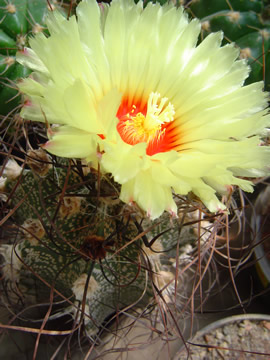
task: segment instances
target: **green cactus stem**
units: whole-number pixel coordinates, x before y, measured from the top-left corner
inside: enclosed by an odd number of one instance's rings
[[[10,301],[14,306],[21,302],[22,309],[28,305],[48,303],[53,288],[55,302],[60,301],[65,302],[55,314],[52,310],[51,317],[59,317],[65,314],[72,314],[74,318],[79,319],[83,310],[87,335],[93,337],[103,328],[105,320],[122,311],[127,311],[135,306],[144,308],[155,305],[154,294],[157,289],[165,291],[169,282],[173,281],[174,276],[167,268],[170,257],[175,258],[177,244],[184,245],[197,242],[198,236],[194,226],[183,227],[183,216],[173,221],[167,213],[154,222],[145,219],[136,207],[123,204],[119,199],[117,184],[111,182],[110,178],[99,178],[99,174],[73,161],[49,157],[42,149],[28,151],[24,170],[13,160],[9,160],[5,168],[1,193],[8,199],[9,206],[14,212],[12,216],[13,225],[19,232],[0,248],[2,259],[2,276],[7,298],[1,300],[5,303]]]
[[[61,8],[55,0],[50,1],[51,6],[49,6],[47,0],[0,0],[0,115],[6,115],[11,112],[14,112],[20,104],[21,100],[16,87],[16,83],[19,79],[28,76],[30,70],[15,62],[15,56],[17,51],[22,49],[27,46],[29,37],[40,32],[46,31],[45,19],[49,11],[56,8]]]
[[[251,73],[249,77],[246,81],[247,84],[263,80],[265,81],[265,90],[270,90],[269,74],[270,62],[270,33],[269,18],[266,11],[267,7],[263,0],[220,0],[216,1],[212,0],[193,0],[189,5],[189,10],[192,15],[202,20],[202,39],[210,33],[222,30],[224,33],[224,43],[234,42],[236,46],[240,48],[240,58],[247,60],[251,68]]]

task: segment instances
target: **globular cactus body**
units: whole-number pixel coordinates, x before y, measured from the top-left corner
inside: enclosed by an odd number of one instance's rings
[[[261,80],[265,80],[265,90],[270,90],[269,74],[270,62],[270,33],[269,20],[265,14],[264,2],[261,0],[248,1],[250,0],[220,0],[216,1],[212,0],[193,0],[190,5],[189,8],[192,15],[202,20],[202,36],[203,38],[210,33],[222,30],[224,33],[224,41],[229,43],[234,42],[236,46],[240,48],[240,57],[247,60],[251,68],[251,73],[245,83],[248,84]]]
[[[49,11],[59,7],[56,2],[51,1],[51,8],[46,0],[0,0],[0,75],[1,79],[0,84],[0,115],[7,115],[10,111],[14,111],[20,103],[20,99],[16,85],[17,80],[29,75],[30,70],[16,62],[16,52],[23,49],[28,43],[29,38],[39,32],[46,31],[45,19]]]
[[[154,285],[163,288],[168,281],[163,281],[161,257],[167,249],[173,257],[180,233],[177,219],[174,224],[167,213],[153,223],[140,217],[139,213],[131,214],[129,208],[117,199],[117,186],[102,178],[100,186],[98,174],[89,172],[85,176],[73,161],[61,160],[52,163],[49,157],[41,150],[28,152],[28,164],[30,168],[19,171],[17,165],[14,177],[9,175],[5,183],[5,196],[13,195],[10,204],[14,210],[13,220],[20,235],[10,240],[10,244],[3,245],[0,250],[4,260],[2,270],[6,286],[15,298],[14,303],[21,299],[23,306],[49,302],[51,291],[54,291],[54,300],[67,300],[61,311],[53,316],[59,316],[65,313],[75,314],[77,308],[85,301],[85,322],[87,331],[91,336],[97,333],[105,319],[122,310],[127,311],[130,307],[151,305],[154,294]],[[196,235],[192,232],[182,237],[188,242],[196,240]],[[153,244],[149,247],[146,239],[154,239]],[[12,266],[17,263],[16,272],[12,272]],[[146,236],[141,234],[146,229],[148,229]],[[143,236],[146,244],[142,240]]]

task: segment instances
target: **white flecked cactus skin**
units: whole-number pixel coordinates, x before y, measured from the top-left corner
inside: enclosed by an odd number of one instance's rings
[[[154,306],[154,293],[160,290],[166,291],[166,287],[174,280],[173,274],[168,269],[169,258],[175,255],[177,242],[183,244],[197,240],[197,236],[192,226],[180,231],[181,218],[172,220],[168,214],[153,222],[144,218],[138,209],[119,202],[117,186],[108,178],[102,177],[80,163],[56,158],[52,159],[42,149],[28,151],[26,165],[23,170],[13,161],[8,163],[7,170],[4,174],[4,185],[3,193],[7,200],[10,196],[9,206],[14,212],[11,218],[15,232],[1,247],[3,286],[8,290],[3,298],[5,303],[11,299],[12,305],[19,307],[50,302],[50,297],[53,291],[53,302],[62,301],[62,305],[55,314],[52,308],[51,319],[66,314],[72,314],[79,322],[82,312],[87,335],[93,337],[105,326],[107,321],[123,311],[127,312],[130,308]],[[151,239],[153,243],[149,246]]]
[[[42,150],[28,152],[27,164],[23,170],[13,161],[8,164],[4,177],[0,179],[1,196],[12,214],[9,218],[14,230],[14,236],[5,237],[0,249],[2,281],[2,303],[10,303],[15,313],[28,306],[51,302],[49,294],[53,293],[53,303],[61,302],[61,307],[51,311],[50,318],[60,317],[68,312],[79,323],[82,312],[87,336],[94,337],[113,319],[121,313],[138,307],[145,308],[155,304],[155,295],[158,289],[166,293],[166,287],[173,287],[174,277],[167,266],[177,253],[177,244],[183,245],[196,242],[201,235],[191,225],[183,228],[182,218],[172,221],[166,214],[152,224],[143,217],[139,210],[119,202],[117,185],[108,178],[101,178],[99,173],[89,171],[88,167],[78,162],[49,158]],[[233,40],[242,48],[241,56],[246,58],[255,70],[250,81],[262,80],[263,63],[255,60],[260,54],[264,42],[266,64],[270,63],[269,46],[269,24],[263,23],[259,17],[261,0],[256,1],[239,1],[240,6],[246,6],[246,10],[234,8],[234,12],[241,12],[248,20],[249,11],[255,12],[259,28],[237,37]],[[195,15],[202,19],[208,16],[203,25],[202,37],[212,30],[216,31],[222,29],[226,34],[228,21],[235,23],[238,28],[239,16],[223,5],[214,12],[203,13],[205,0],[191,1],[191,9]],[[151,247],[146,247],[143,241],[144,233],[149,241],[158,237]],[[269,74],[266,70],[266,89],[269,90]],[[221,16],[217,13],[222,10],[229,12]],[[209,234],[206,230],[204,234],[207,242]],[[165,299],[170,301],[170,291]],[[250,9],[248,5],[260,7]],[[221,23],[224,16],[227,23]]]

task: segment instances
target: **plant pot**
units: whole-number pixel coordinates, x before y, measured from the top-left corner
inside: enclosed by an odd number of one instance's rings
[[[265,289],[270,288],[270,223],[270,186],[267,186],[259,195],[255,203],[255,213],[251,219],[251,225],[253,232],[255,236],[256,245],[254,249],[254,254],[256,263],[255,266],[257,275],[262,288]],[[270,291],[267,295],[269,301]]]
[[[190,340],[186,344],[187,347],[182,347],[172,360],[183,360],[189,358],[193,360],[208,359],[214,360],[227,359],[233,360],[246,359],[266,359],[270,358],[270,316],[261,314],[245,314],[241,315],[237,315],[222,319],[210,324],[201,330]],[[187,351],[189,349],[189,355]]]

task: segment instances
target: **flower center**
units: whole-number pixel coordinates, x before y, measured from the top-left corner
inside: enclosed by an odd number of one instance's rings
[[[154,142],[156,145],[160,143],[166,132],[166,125],[174,120],[175,113],[173,104],[169,103],[167,98],[161,98],[160,94],[151,92],[147,104],[147,108],[139,109],[141,108],[133,104],[130,112],[125,112],[128,108],[124,106],[120,107],[117,115],[119,119],[117,129],[123,141],[131,145],[134,145],[142,142],[146,142],[148,148],[153,147]],[[151,150],[149,155],[154,155]],[[159,152],[157,149],[154,153]]]

